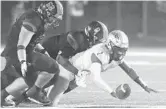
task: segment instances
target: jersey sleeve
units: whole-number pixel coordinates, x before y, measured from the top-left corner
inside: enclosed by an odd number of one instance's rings
[[[28,13],[26,17],[23,21],[22,25],[28,30],[33,32],[37,32],[38,29],[41,24],[41,20],[36,14],[32,13]]]
[[[69,44],[67,45],[60,50],[60,55],[64,57],[65,58],[69,58],[75,55],[76,53],[76,52]]]

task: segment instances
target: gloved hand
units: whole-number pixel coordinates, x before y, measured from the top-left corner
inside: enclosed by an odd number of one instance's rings
[[[27,63],[28,62],[24,61],[22,62],[21,63],[21,68],[22,76],[25,77],[26,76],[27,68]]]
[[[144,90],[149,93],[152,92],[157,93],[159,92],[155,90],[151,88],[150,89],[147,85],[145,88],[144,86]]]
[[[79,73],[76,75],[75,76],[75,81],[77,85],[85,88],[86,86],[86,78],[89,73],[89,71],[85,70],[81,70],[77,72]]]

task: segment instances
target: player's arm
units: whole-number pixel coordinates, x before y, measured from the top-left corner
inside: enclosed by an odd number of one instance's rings
[[[35,50],[39,52],[47,55],[50,56],[49,54],[43,46],[39,43],[35,46]]]
[[[92,77],[93,81],[98,87],[112,95],[114,97],[115,97],[115,93],[111,87],[102,79],[100,73],[101,75],[102,67],[102,63],[99,59],[95,54],[92,54],[91,58],[92,64],[90,67],[90,70],[92,74]]]
[[[26,22],[23,22],[23,26],[21,28],[20,32],[17,46],[17,50],[18,58],[21,63],[26,62],[26,48],[30,41],[32,37],[35,33],[36,29],[34,25],[30,23]]]
[[[57,59],[58,63],[62,65],[65,69],[75,74],[75,76],[78,72],[78,69],[71,64],[68,58],[64,57],[63,55],[59,54],[57,57]]]
[[[71,52],[71,57],[74,49],[76,51],[78,49],[78,45],[77,41],[73,38],[73,35],[69,33],[67,36],[67,41],[69,45],[70,45],[72,49],[70,49],[72,51],[68,51],[70,50],[67,48],[64,48],[61,54],[59,54],[57,59],[59,60],[57,60],[59,63],[60,64],[67,70],[71,72],[76,75],[77,75],[78,71],[78,69],[71,64],[69,60],[69,56]]]
[[[146,91],[150,93],[151,91],[156,92],[158,92],[150,88],[148,88],[147,84],[140,78],[142,77],[138,77],[140,76],[135,72],[137,71],[134,70],[129,66],[127,64],[124,60],[121,64],[118,65],[128,74],[128,76],[132,79],[138,84]]]

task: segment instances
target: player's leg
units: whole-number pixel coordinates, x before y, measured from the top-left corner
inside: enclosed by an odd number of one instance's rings
[[[69,85],[67,89],[68,90],[65,90],[64,94],[71,92],[73,90],[79,86],[75,83],[75,80],[71,80],[73,81],[70,81]]]
[[[4,102],[5,104],[5,98],[9,95],[16,96],[16,97],[21,95],[22,93],[22,91],[23,93],[25,89],[28,88],[28,87],[24,80],[16,71],[14,67],[14,66],[11,65],[9,66],[4,70],[1,72],[2,76],[2,79],[1,84],[3,89],[1,89],[1,98],[2,106]]]
[[[74,78],[73,74],[65,69],[60,65],[59,64],[60,72],[60,73],[57,79],[54,84],[53,88],[51,90],[48,94],[48,96],[53,103],[52,102],[52,106],[56,106],[61,98],[65,90],[68,88],[70,81],[74,79]]]
[[[33,52],[31,56],[32,58],[31,64],[32,63],[33,63],[33,67],[38,71],[42,71],[38,74],[38,76],[35,83],[26,93],[26,95],[32,98],[34,98],[32,99],[36,101],[35,102],[43,104],[44,102],[44,105],[48,103],[49,105],[50,101],[45,97],[41,96],[42,95],[41,93],[41,89],[52,79],[54,75],[59,73],[59,68],[55,60],[50,57],[47,56],[47,55],[39,53],[40,52]]]

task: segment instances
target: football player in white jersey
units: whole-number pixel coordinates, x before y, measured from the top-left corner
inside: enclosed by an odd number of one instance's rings
[[[99,87],[105,91],[109,93],[114,97],[116,97],[116,94],[114,90],[103,80],[101,76],[101,72],[103,72],[110,68],[117,66],[118,66],[123,69],[126,73],[127,74],[146,91],[149,93],[152,92],[157,92],[157,91],[153,89],[148,87],[146,83],[144,83],[144,82],[131,67],[127,65],[128,64],[124,61],[124,57],[128,49],[129,45],[129,43],[127,35],[122,31],[118,30],[114,30],[109,34],[107,39],[106,42],[105,42],[95,45],[91,48],[71,58],[71,62],[75,67],[81,71],[83,71],[79,74],[85,75],[85,77],[86,79],[86,75],[90,75],[91,78],[94,83]],[[57,104],[60,99],[60,97],[55,97],[54,93],[56,92],[56,88],[52,89],[54,90],[50,90],[49,96],[53,101],[53,106]],[[66,92],[68,92],[72,90],[77,87],[74,83],[75,82],[71,82]],[[85,79],[82,81],[87,80]]]

